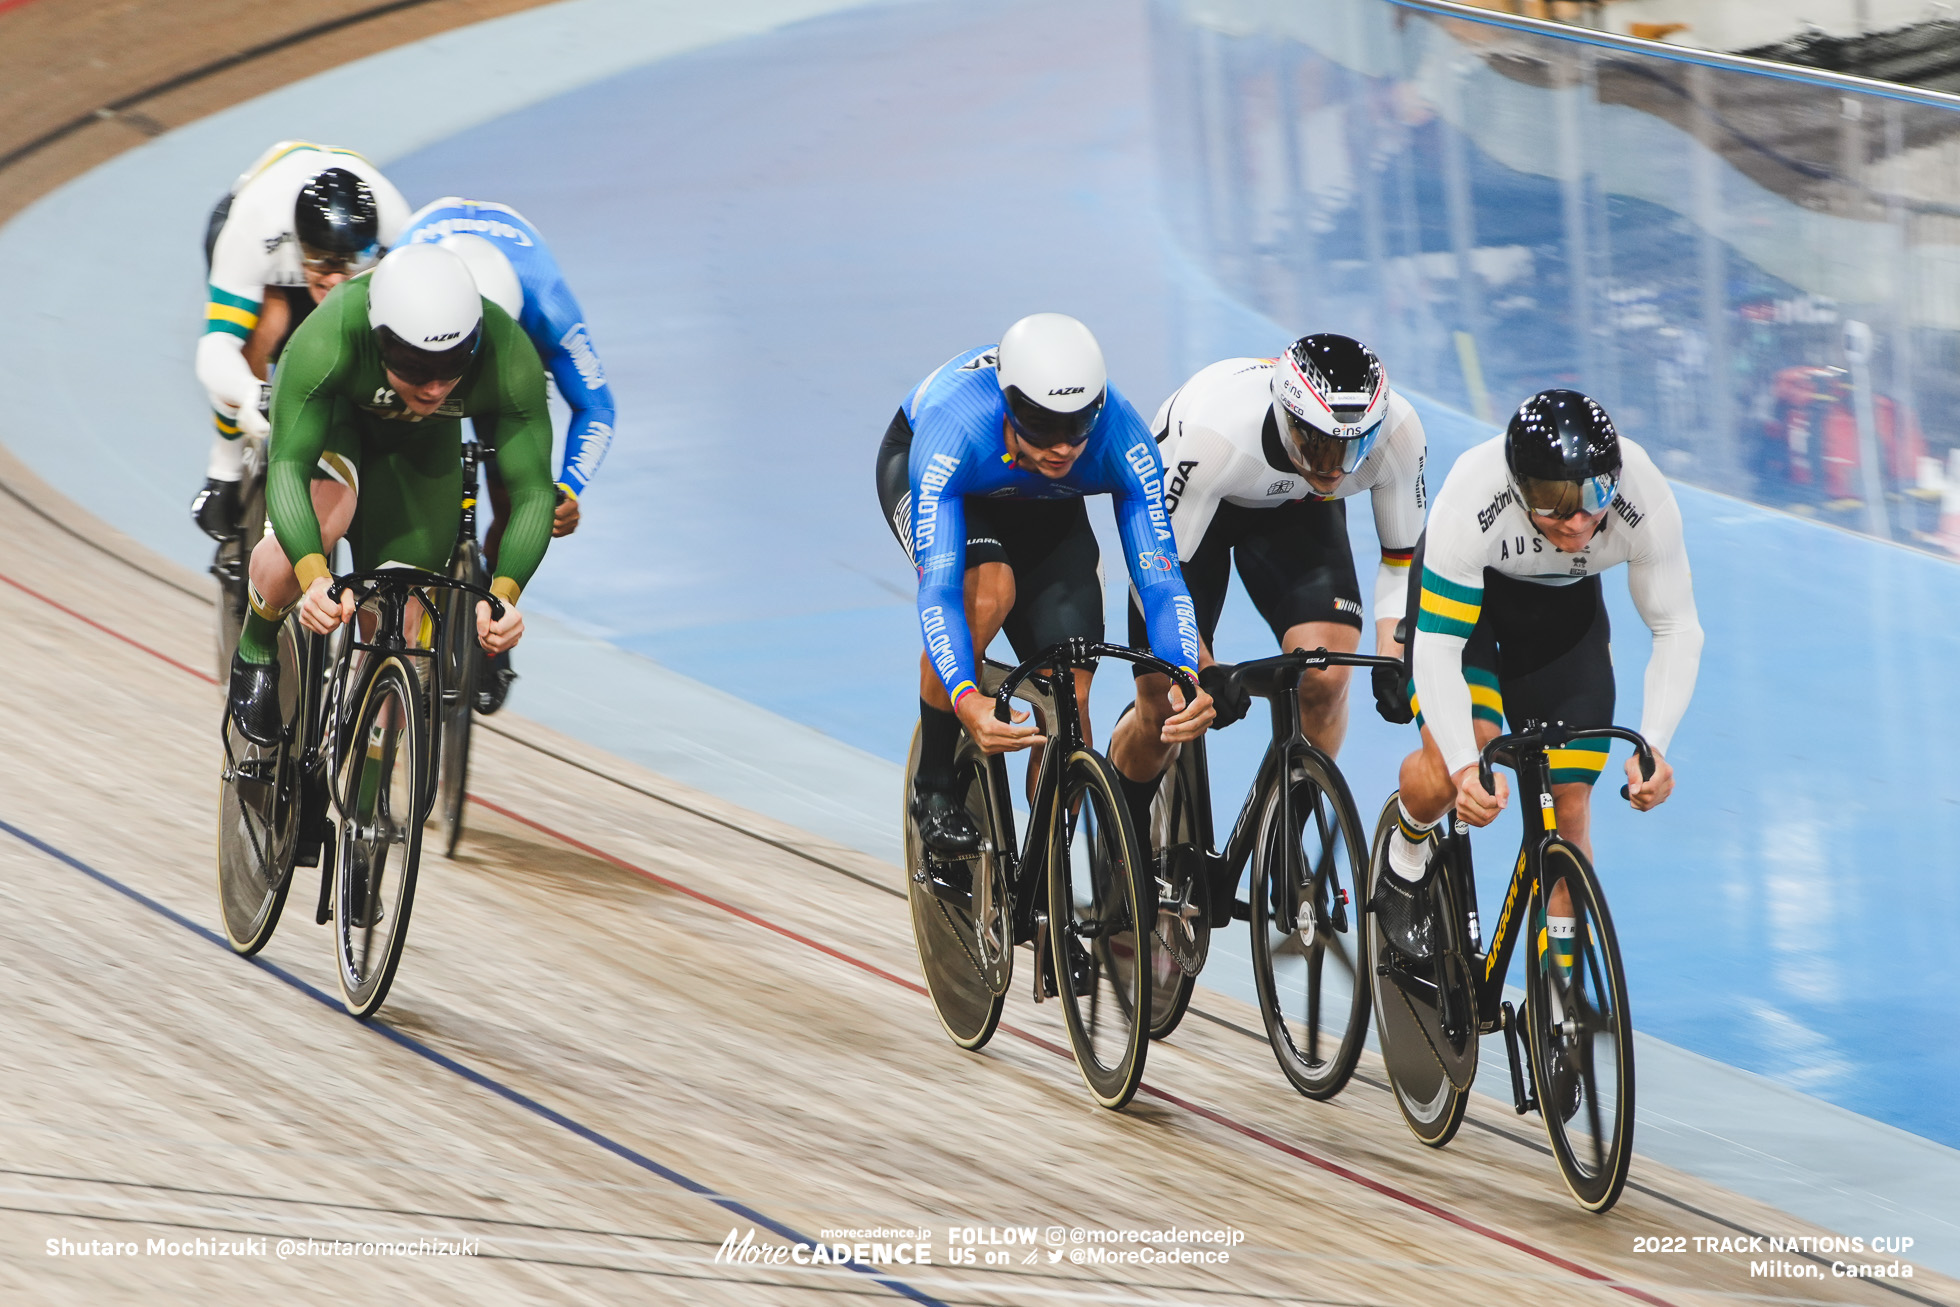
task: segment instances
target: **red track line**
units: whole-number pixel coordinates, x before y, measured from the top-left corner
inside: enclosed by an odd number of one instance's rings
[[[218,678],[181,662],[112,628],[84,615],[4,574],[0,574],[0,580],[29,596],[97,630],[210,684],[218,684]],[[0,13],[11,3],[27,3],[31,0],[0,0]]]
[[[1672,1307],[1665,1300],[1616,1282],[1608,1276],[1452,1212],[1440,1206],[1293,1145],[1218,1112],[1145,1084],[1142,1092],[1408,1206],[1657,1307]],[[636,865],[473,793],[469,800],[606,863],[722,911],[922,996],[929,992],[922,985],[686,885]],[[1,573],[0,580],[93,628],[208,683],[217,684],[217,679],[73,610]],[[1005,1022],[999,1028],[1058,1056],[1074,1058],[1070,1050]],[[1,11],[31,0],[0,0]]]
[[[1538,1247],[1280,1139],[1209,1108],[1146,1084],[1140,1087],[1141,1092],[1431,1216],[1658,1307],[1673,1307],[1666,1300],[1616,1281],[1612,1277]],[[711,906],[920,995],[929,994],[924,986],[693,888],[636,865],[471,792],[468,800],[616,867]],[[1051,1053],[1073,1060],[1072,1050],[1004,1022],[998,1028]]]
[[[0,13],[4,13],[24,6],[34,2],[34,0],[0,0]]]

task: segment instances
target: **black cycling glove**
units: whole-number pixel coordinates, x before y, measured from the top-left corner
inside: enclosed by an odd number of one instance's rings
[[[1407,724],[1413,721],[1414,713],[1410,705],[1402,667],[1377,666],[1372,669],[1373,690],[1378,712],[1383,719],[1392,724]]]
[[[1242,719],[1250,708],[1251,695],[1230,676],[1234,668],[1230,665],[1215,663],[1200,670],[1198,677],[1199,685],[1214,701],[1215,717],[1211,725],[1212,730],[1222,729]]]

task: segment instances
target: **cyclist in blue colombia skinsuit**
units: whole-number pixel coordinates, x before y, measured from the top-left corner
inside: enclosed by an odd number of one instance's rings
[[[1178,564],[1176,542],[1162,501],[1162,469],[1151,433],[1108,380],[1100,348],[1085,326],[1066,315],[1043,313],[1021,319],[994,345],[966,351],[945,363],[917,387],[890,423],[877,459],[881,509],[919,574],[918,610],[925,647],[921,672],[921,746],[911,810],[925,844],[945,857],[977,851],[979,832],[953,795],[960,727],[988,754],[1027,748],[1043,738],[1021,713],[1012,724],[996,721],[991,700],[977,691],[977,656],[1002,629],[1022,659],[1071,636],[1100,641],[1103,631],[1100,555],[1082,497],[1112,494],[1127,566],[1139,595],[1153,654],[1196,675],[1199,651],[1195,612]],[[1166,720],[1165,743],[1195,739],[1213,719],[1211,700],[1203,691]],[[1075,673],[1086,736],[1089,670]]]
[[[447,196],[434,201],[411,216],[397,244],[437,243],[459,255],[470,269],[480,293],[505,309],[535,346],[559,394],[571,410],[561,463],[553,537],[569,536],[580,523],[580,498],[612,443],[615,426],[615,403],[579,304],[538,230],[512,207],[481,201]],[[485,535],[485,558],[494,567],[510,505],[492,448],[484,449],[484,465],[494,519]],[[507,652],[492,659],[493,674],[477,689],[477,711],[491,714],[500,708],[514,677]]]

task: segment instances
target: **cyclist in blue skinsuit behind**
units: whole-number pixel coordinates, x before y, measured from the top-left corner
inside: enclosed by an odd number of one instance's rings
[[[449,196],[429,204],[411,216],[397,244],[437,243],[457,253],[471,269],[481,294],[502,306],[531,339],[560,395],[572,411],[562,456],[553,537],[571,535],[580,521],[580,498],[613,441],[615,403],[579,304],[538,230],[510,206]],[[485,540],[485,555],[494,567],[509,506],[493,448],[484,449],[484,463],[493,515]],[[478,689],[476,708],[488,714],[501,707],[513,676],[506,653],[493,660],[493,675]]]
[[[878,454],[877,477],[881,508],[919,574],[918,609],[925,648],[921,668],[921,747],[911,811],[926,845],[945,856],[964,856],[978,849],[979,834],[953,794],[955,753],[961,726],[988,754],[1024,748],[1041,742],[1035,726],[995,720],[991,700],[977,692],[977,656],[1002,629],[1022,659],[1069,637],[1103,638],[1100,554],[1082,499],[1086,494],[1112,494],[1129,573],[1140,597],[1153,654],[1196,675],[1199,643],[1194,609],[1177,563],[1177,548],[1162,500],[1162,470],[1152,436],[1127,401],[1108,383],[1101,350],[1085,326],[1061,314],[1025,317],[1007,330],[999,345],[970,350],[950,359],[917,387],[891,422]],[[1213,718],[1211,699],[1202,692],[1168,719],[1162,735],[1168,744],[1198,737]],[[1076,690],[1086,736],[1089,671],[1078,669]]]

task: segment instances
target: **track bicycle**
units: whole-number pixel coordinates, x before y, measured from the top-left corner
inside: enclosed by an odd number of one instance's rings
[[[1516,1113],[1540,1112],[1557,1165],[1575,1199],[1589,1211],[1605,1212],[1618,1200],[1630,1167],[1634,1121],[1634,1049],[1623,963],[1602,888],[1586,855],[1557,831],[1547,751],[1581,739],[1620,739],[1634,744],[1644,777],[1654,773],[1652,750],[1639,733],[1614,726],[1577,728],[1526,720],[1521,731],[1493,738],[1479,753],[1480,780],[1493,793],[1493,764],[1516,770],[1520,811],[1539,814],[1536,828],[1529,820],[1487,951],[1480,930],[1468,827],[1451,813],[1427,882],[1443,935],[1436,956],[1424,962],[1406,958],[1386,942],[1371,913],[1367,940],[1376,957],[1375,1029],[1401,1114],[1417,1138],[1435,1148],[1447,1145],[1462,1122],[1478,1060],[1480,1035],[1501,1030],[1505,1039]],[[1570,958],[1560,958],[1545,910],[1551,890],[1563,881],[1572,903]],[[1521,935],[1527,939],[1524,1007],[1517,1010],[1502,996],[1511,953]],[[1371,842],[1371,875],[1386,874],[1387,840],[1396,828],[1397,796],[1390,795]],[[1519,1028],[1526,1034],[1521,1064]]]
[[[489,591],[450,577],[402,566],[337,577],[328,596],[356,595],[356,619],[328,638],[312,634],[290,613],[279,631],[281,738],[265,747],[244,738],[226,712],[218,855],[219,902],[227,939],[236,952],[249,957],[270,942],[298,866],[321,867],[321,887],[314,920],[332,924],[337,977],[346,1009],[365,1018],[383,1003],[402,956],[419,862],[422,826],[435,799],[440,736],[431,728],[446,689],[442,648],[447,617],[432,592],[452,588],[489,602],[494,619],[504,607]],[[424,613],[413,641],[404,632],[411,601]]]
[[[1251,954],[1261,1016],[1277,1061],[1290,1083],[1303,1095],[1322,1100],[1338,1094],[1351,1076],[1366,1040],[1371,976],[1366,936],[1353,922],[1359,911],[1350,895],[1365,879],[1363,825],[1348,786],[1335,761],[1306,738],[1301,728],[1296,691],[1304,673],[1336,666],[1402,666],[1400,658],[1320,650],[1291,652],[1238,664],[1227,672],[1233,686],[1269,702],[1272,735],[1222,853],[1214,849],[1207,753],[1202,739],[1179,745],[1153,800],[1150,848],[1160,904],[1151,949],[1152,1037],[1168,1037],[1184,1014],[1208,953],[1210,931],[1235,918],[1249,921]],[[1236,901],[1236,886],[1250,861],[1248,899]]]
[[[1143,1074],[1148,1038],[1150,990],[1138,960],[1140,924],[1151,919],[1156,900],[1113,765],[1085,742],[1074,690],[1074,671],[1104,657],[1133,662],[1168,675],[1190,697],[1197,687],[1185,671],[1131,649],[1076,638],[1049,648],[1011,670],[990,661],[981,668],[981,689],[995,698],[997,718],[1008,721],[1013,697],[1031,705],[1048,737],[1036,775],[1025,844],[1018,851],[1006,755],[986,755],[963,733],[956,754],[956,791],[981,833],[980,850],[971,857],[947,859],[926,850],[909,815],[904,818],[908,890],[916,942],[928,990],[944,1028],[957,1045],[972,1051],[985,1045],[998,1026],[1011,979],[1015,946],[1033,944],[1033,1001],[1059,995],[1078,1069],[1097,1103],[1118,1110],[1132,1099]],[[909,798],[920,748],[915,732],[904,791]]]

